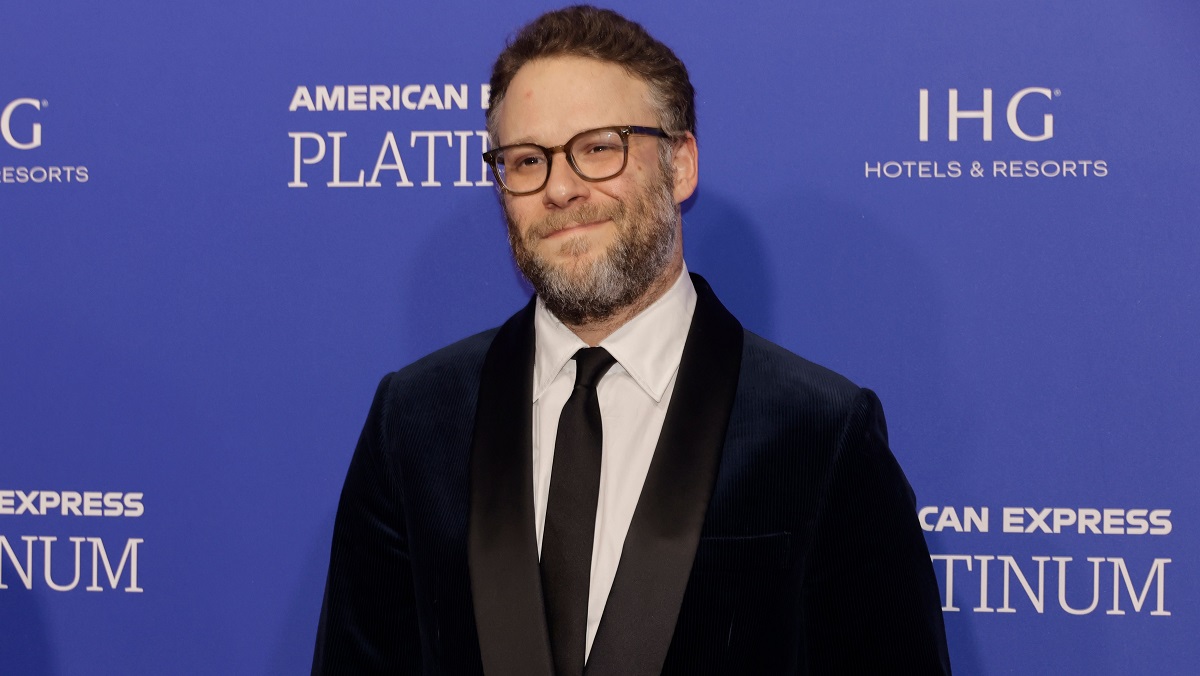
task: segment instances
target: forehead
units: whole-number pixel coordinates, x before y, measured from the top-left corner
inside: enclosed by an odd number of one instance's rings
[[[558,145],[579,131],[596,127],[628,124],[653,126],[658,123],[649,102],[649,89],[645,82],[615,64],[582,57],[562,56],[535,60],[521,67],[513,78],[497,113],[497,129],[500,143],[535,142],[544,145]]]

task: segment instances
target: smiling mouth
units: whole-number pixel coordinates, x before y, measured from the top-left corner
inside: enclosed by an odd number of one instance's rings
[[[565,236],[572,233],[576,233],[603,225],[609,221],[605,220],[599,220],[597,221],[582,223],[571,223],[560,229],[554,231],[544,236],[544,239],[553,239],[561,236]]]

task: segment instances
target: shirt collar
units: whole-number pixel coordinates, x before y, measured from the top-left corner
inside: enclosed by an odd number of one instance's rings
[[[678,279],[664,295],[600,343],[644,391],[656,401],[660,401],[679,365],[696,303],[696,293],[685,264]],[[539,297],[536,303],[534,323],[536,347],[535,354],[533,400],[537,401],[578,350],[588,346],[546,308]]]

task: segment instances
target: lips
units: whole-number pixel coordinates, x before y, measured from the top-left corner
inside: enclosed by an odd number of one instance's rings
[[[542,240],[561,237],[570,232],[578,232],[607,224],[615,225],[620,223],[624,213],[622,205],[618,203],[610,205],[583,204],[568,211],[557,211],[546,215],[542,218],[531,222],[524,226],[517,226],[524,231],[522,238],[532,245]]]
[[[602,225],[609,221],[603,220],[582,223],[570,223],[543,236],[546,239],[550,239],[570,233],[577,232],[584,229],[588,229]]]

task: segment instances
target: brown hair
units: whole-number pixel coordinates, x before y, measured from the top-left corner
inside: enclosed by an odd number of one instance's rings
[[[649,86],[652,106],[663,129],[673,134],[696,131],[694,91],[685,66],[670,48],[654,38],[640,25],[611,10],[584,5],[578,5],[546,13],[525,26],[511,39],[494,64],[490,81],[490,98],[486,121],[493,142],[498,142],[495,115],[517,70],[531,61],[557,56],[579,56],[617,64]]]

